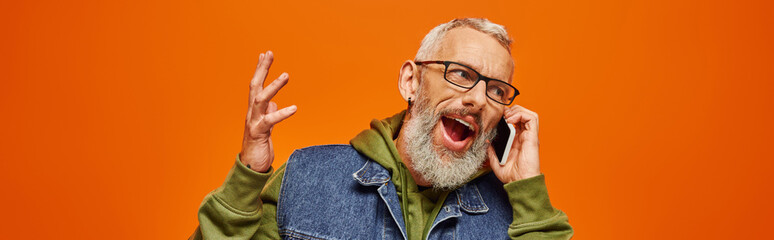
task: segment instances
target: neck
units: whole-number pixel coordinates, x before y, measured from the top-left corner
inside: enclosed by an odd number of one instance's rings
[[[427,187],[431,187],[433,185],[423,178],[418,172],[414,170],[411,157],[408,155],[405,144],[406,141],[404,131],[402,131],[406,128],[401,128],[398,134],[398,137],[393,140],[397,150],[403,162],[406,166],[412,177],[415,183],[419,186]],[[410,113],[406,113],[404,117],[404,122],[410,119]]]

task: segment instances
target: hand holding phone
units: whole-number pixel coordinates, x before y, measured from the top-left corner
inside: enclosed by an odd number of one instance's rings
[[[492,141],[492,148],[489,152],[489,164],[495,174],[503,183],[507,183],[541,175],[540,167],[538,129],[539,129],[538,116],[536,113],[518,105],[513,105],[512,107],[505,109],[503,116],[506,120],[502,120],[494,127],[503,129],[498,131],[499,139]],[[495,144],[495,141],[500,142]]]

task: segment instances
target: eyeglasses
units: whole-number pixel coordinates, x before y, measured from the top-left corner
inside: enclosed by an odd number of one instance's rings
[[[515,97],[519,95],[519,91],[513,86],[503,81],[496,79],[485,77],[472,68],[456,62],[448,61],[420,61],[415,63],[416,65],[431,64],[442,64],[445,66],[444,75],[444,79],[448,82],[456,86],[466,89],[472,89],[479,81],[483,80],[486,85],[486,96],[498,103],[505,105],[508,105],[512,103]]]

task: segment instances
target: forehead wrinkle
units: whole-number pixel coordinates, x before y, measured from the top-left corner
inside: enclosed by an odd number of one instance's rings
[[[453,60],[456,62],[460,63],[464,65],[472,68],[481,74],[483,74],[482,68],[480,64],[471,62],[468,61],[463,59],[458,59],[460,60]]]
[[[489,42],[497,40],[490,36],[468,27],[464,27],[450,30],[441,40],[438,47],[435,52],[436,59],[444,61],[453,61],[463,64],[472,68],[484,76],[507,82],[512,82],[513,67],[514,63],[511,54],[503,46],[496,42]],[[459,38],[459,34],[463,31],[468,31],[474,34],[473,38],[485,37],[473,41],[467,37]],[[498,56],[503,53],[497,50],[506,51],[508,56],[508,63],[501,63],[497,60]],[[490,48],[496,45],[497,49]],[[498,72],[497,68],[502,68]]]

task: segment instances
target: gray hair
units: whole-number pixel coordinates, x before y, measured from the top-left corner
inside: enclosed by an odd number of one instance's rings
[[[460,27],[469,27],[473,29],[489,35],[496,39],[501,45],[507,49],[510,54],[511,49],[510,45],[512,41],[503,25],[496,24],[484,18],[458,18],[446,23],[441,24],[432,29],[424,38],[421,43],[420,47],[415,57],[415,61],[426,61],[437,52],[442,39],[449,30]]]

